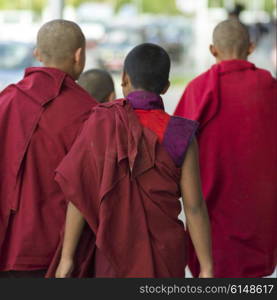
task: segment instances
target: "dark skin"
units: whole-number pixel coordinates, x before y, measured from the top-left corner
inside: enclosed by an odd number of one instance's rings
[[[84,46],[77,49],[72,53],[71,57],[69,57],[65,60],[58,63],[45,58],[41,53],[40,49],[36,48],[34,51],[34,55],[38,61],[42,62],[42,63],[45,67],[54,68],[58,69],[70,75],[73,79],[77,80],[84,69],[86,57],[85,54],[85,44],[84,42]]]
[[[249,46],[246,50],[245,48],[245,52],[241,54],[235,53],[237,52],[228,51],[220,49],[221,48],[216,45],[212,44],[209,49],[211,53],[215,58],[217,63],[219,63],[222,61],[237,59],[242,60],[247,60],[248,56],[252,54],[255,48],[255,45],[252,43],[251,42]]]
[[[114,91],[107,97],[106,102],[111,102],[115,100],[116,99],[116,95]]]
[[[144,89],[137,88],[134,88],[131,82],[129,75],[125,72],[123,72],[122,78],[122,82],[121,84],[124,97],[127,97],[128,94],[134,91],[139,91]],[[166,93],[170,86],[170,82],[168,81],[167,85],[164,88],[161,94],[162,95]]]
[[[203,199],[199,172],[198,149],[196,140],[194,139],[187,152],[182,168],[182,173],[180,182],[183,204],[187,222],[187,226],[199,260],[200,266],[200,278],[208,278],[213,277],[213,266],[211,250],[210,225],[206,205]],[[70,277],[74,265],[73,260],[74,255],[83,229],[85,221],[79,210],[71,203],[70,203],[68,207],[66,220],[65,233],[61,260],[56,272],[56,278],[63,278]],[[141,89],[137,89],[132,86],[129,76],[124,72],[122,79],[123,94],[126,96],[133,91],[143,90]],[[166,93],[170,85],[169,81],[167,85],[162,92]]]

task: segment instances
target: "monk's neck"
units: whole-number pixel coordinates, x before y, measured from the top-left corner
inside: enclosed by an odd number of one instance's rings
[[[247,56],[228,56],[224,57],[218,57],[216,60],[217,63],[220,63],[224,61],[237,60],[243,60],[247,61],[247,59],[248,61]]]
[[[59,70],[67,74],[73,78],[75,80],[79,79],[78,78],[78,77],[74,71],[71,67],[67,66],[58,65],[49,63],[45,63],[44,66],[45,67],[50,68],[54,68]]]
[[[134,89],[130,89],[130,93],[135,92],[149,92],[143,89],[138,89],[132,88]]]
[[[126,97],[130,94],[134,92],[147,92],[145,90],[141,89],[140,89],[131,88],[127,89],[123,91],[124,97]]]

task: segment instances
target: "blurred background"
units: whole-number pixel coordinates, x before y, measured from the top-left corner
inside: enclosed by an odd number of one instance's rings
[[[18,81],[23,75],[25,67],[38,65],[32,55],[38,29],[44,22],[57,18],[63,18],[77,22],[83,30],[87,39],[87,61],[85,69],[97,67],[107,69],[113,73],[116,84],[118,97],[122,97],[120,86],[120,75],[125,55],[134,46],[143,42],[152,42],[163,46],[169,53],[172,59],[171,88],[164,98],[167,111],[172,113],[187,83],[194,77],[204,71],[212,65],[214,61],[208,50],[212,35],[213,29],[217,23],[227,18],[238,18],[248,26],[252,39],[256,44],[256,51],[249,59],[258,66],[267,69],[276,77],[276,0],[130,0],[0,0],[0,91],[9,84]]]

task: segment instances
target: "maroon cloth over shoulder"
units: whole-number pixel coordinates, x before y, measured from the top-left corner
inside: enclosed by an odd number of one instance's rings
[[[237,60],[229,60],[215,65],[209,70],[192,81],[186,89],[174,114],[199,121],[200,127],[198,136],[201,176],[203,191],[211,218],[215,272],[215,277],[258,277],[271,275],[277,263],[277,141],[276,137],[277,119],[277,82],[268,71],[256,68],[251,62]],[[195,277],[199,272],[199,265],[194,251],[191,246],[189,265]]]
[[[149,129],[142,127],[133,109],[137,107],[128,97],[129,101],[120,100],[110,104],[100,105],[93,109],[92,115],[85,125],[81,134],[57,170],[56,179],[60,185],[67,199],[73,203],[81,212],[89,225],[84,232],[76,254],[75,269],[72,277],[184,277],[184,271],[186,264],[186,235],[183,224],[178,218],[181,208],[179,199],[180,195],[179,183],[180,179],[180,170],[163,145],[159,143],[156,135]],[[100,264],[110,266],[108,273],[96,274],[93,269],[97,263],[95,253],[101,253],[101,260]],[[47,277],[54,277],[60,255],[60,247],[48,272]],[[187,142],[195,132],[196,122],[194,127],[187,136]]]
[[[68,75],[56,68],[27,68],[23,80],[6,88],[0,95],[0,237],[0,270],[5,271],[11,270],[26,271],[38,270],[47,268],[53,256],[60,237],[60,232],[64,223],[66,207],[66,201],[58,185],[54,180],[54,171],[62,159],[69,150],[80,130],[83,122],[88,118],[91,108],[97,103]]]

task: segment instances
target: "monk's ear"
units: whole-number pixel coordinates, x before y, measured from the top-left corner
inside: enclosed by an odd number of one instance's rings
[[[33,55],[36,59],[37,61],[42,62],[42,60],[40,52],[38,48],[35,48],[33,51]]]
[[[163,95],[167,92],[170,86],[170,81],[168,81],[168,82],[161,93]]]
[[[255,44],[251,42],[248,49],[247,54],[248,56],[252,54],[254,51],[256,47],[256,45]]]
[[[209,47],[210,53],[215,57],[219,56],[218,55],[218,52],[215,46],[211,44]]]
[[[121,87],[122,85],[122,90],[124,97],[128,97],[127,96],[132,90],[133,89],[129,75],[124,71],[122,75],[122,80]]]
[[[116,99],[116,95],[114,90],[113,93],[112,91],[108,97],[108,102],[111,102],[115,100]]]
[[[82,48],[78,48],[75,52],[74,58],[75,62],[80,63],[82,60],[83,51]]]
[[[122,80],[121,85],[123,88],[127,86],[129,82],[129,77],[125,71],[122,73]]]

